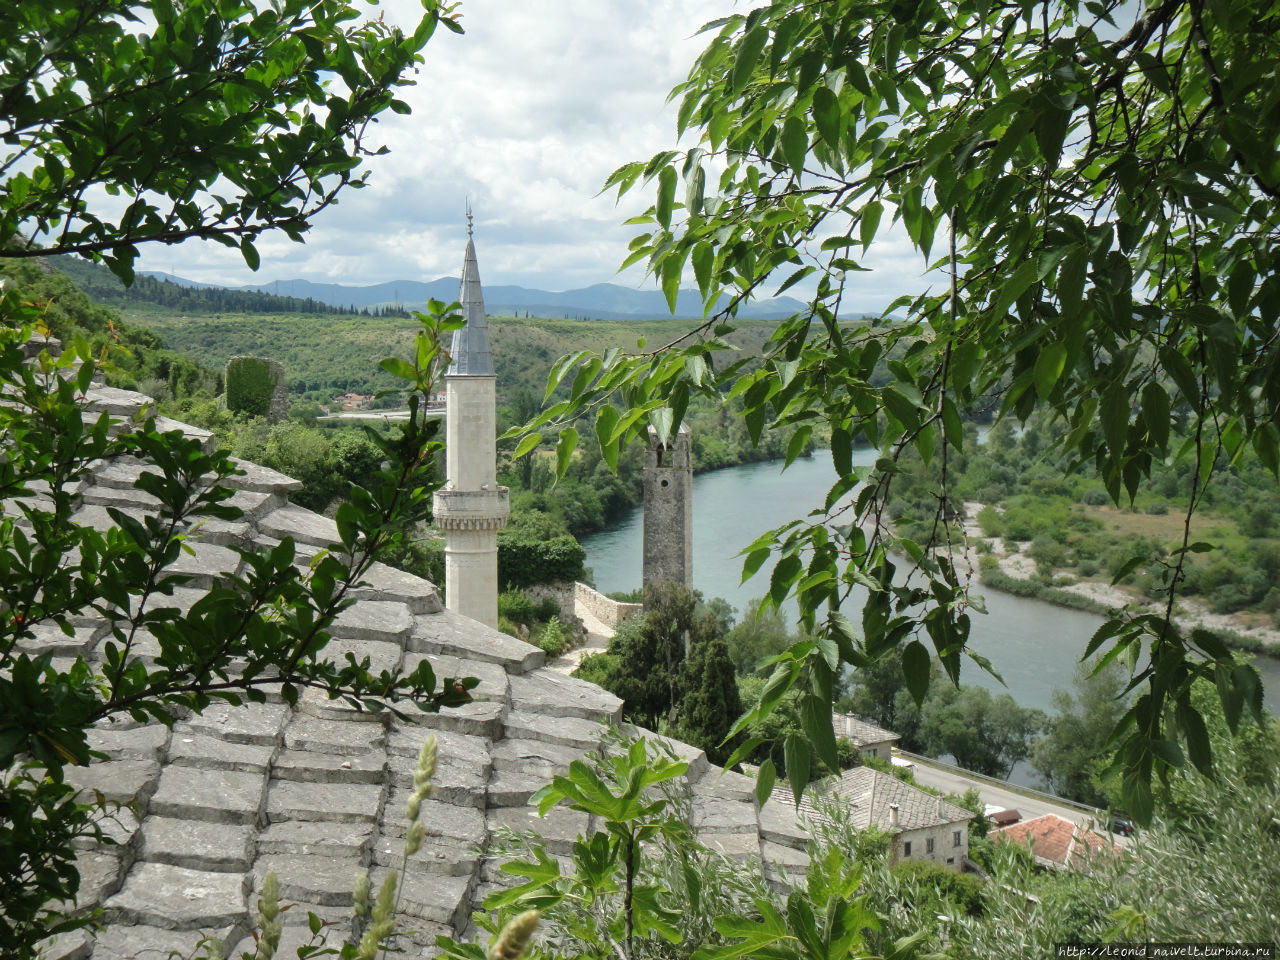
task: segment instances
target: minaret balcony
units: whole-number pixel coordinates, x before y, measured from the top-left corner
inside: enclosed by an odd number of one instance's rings
[[[434,524],[441,530],[497,530],[506,526],[510,512],[509,487],[495,485],[491,490],[453,490],[446,488],[436,491],[433,501]]]

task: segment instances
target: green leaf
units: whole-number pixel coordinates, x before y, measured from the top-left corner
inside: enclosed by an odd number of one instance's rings
[[[864,251],[868,249],[877,232],[883,211],[883,205],[878,201],[872,201],[863,208],[859,222],[859,235]]]
[[[706,300],[710,288],[711,276],[715,255],[711,244],[702,241],[694,247],[691,254],[691,259],[698,288],[701,296]]]
[[[841,116],[838,97],[825,85],[819,85],[814,91],[812,102],[812,112],[819,134],[833,152],[838,152],[841,148],[840,140]]]
[[[664,166],[659,173],[659,182],[655,210],[656,219],[666,229],[670,229],[673,205],[677,180],[677,172],[673,166]]]
[[[835,470],[842,476],[851,473],[853,469],[852,460],[852,438],[848,431],[840,427],[833,427],[831,431],[830,442]]]
[[[560,432],[556,450],[557,460],[557,477],[561,479],[565,476],[579,438],[578,431],[572,427],[567,427]]]
[[[737,95],[746,87],[769,36],[768,29],[763,25],[757,25],[747,32],[738,45],[730,80],[732,92]]]
[[[513,459],[519,459],[527,454],[540,444],[543,438],[541,434],[535,432],[528,434],[521,439],[517,445],[513,453]]]
[[[790,783],[795,801],[798,805],[809,779],[811,764],[811,756],[809,746],[804,737],[794,731],[785,736],[783,753],[787,777]]]
[[[1113,577],[1111,584],[1114,586],[1120,583],[1131,573],[1149,560],[1149,555],[1145,553],[1133,556],[1124,562]]]
[[[927,649],[918,641],[912,641],[903,649],[902,660],[902,671],[909,691],[918,706],[922,705],[930,683],[930,656]]]
[[[618,439],[613,435],[620,417],[618,410],[611,405],[606,404],[599,409],[597,414],[595,428],[602,455],[612,471],[617,473],[618,449]]]
[[[246,264],[251,270],[256,272],[259,268],[260,264],[260,256],[254,245],[249,237],[245,237],[241,240],[240,249]]]
[[[753,550],[749,553],[743,563],[742,577],[740,584],[745,582],[753,576],[759,569],[762,564],[769,558],[771,551],[766,547]]]
[[[1112,383],[1103,395],[1100,411],[1100,417],[1109,452],[1112,457],[1120,457],[1125,451],[1127,432],[1130,414],[1130,398],[1124,383],[1116,381]]]
[[[763,806],[771,796],[776,780],[776,773],[775,766],[771,757],[766,757],[759,767],[755,787],[755,794],[758,804]]]
[[[839,769],[836,742],[833,727],[832,706],[813,694],[806,694],[801,701],[801,716],[802,728],[809,741],[816,749],[819,757],[829,770],[834,771]]]
[[[796,177],[801,176],[808,153],[808,128],[802,118],[792,115],[786,119],[783,126],[781,142],[783,155]]]
[[[1028,261],[1021,264],[1010,277],[999,285],[999,293],[993,305],[993,313],[995,317],[1000,318],[1007,314],[1011,305],[1034,283],[1040,278],[1039,265],[1033,261]]]
[[[1067,355],[1066,346],[1060,342],[1053,342],[1043,348],[1036,360],[1034,371],[1034,380],[1037,393],[1042,400],[1048,400],[1059,380],[1065,367]]]
[[[650,411],[648,417],[649,423],[655,430],[658,442],[662,444],[669,444],[673,425],[674,411],[669,407],[663,406]]]

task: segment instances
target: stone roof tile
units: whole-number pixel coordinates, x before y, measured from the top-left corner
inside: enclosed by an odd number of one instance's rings
[[[539,668],[526,674],[511,678],[511,699],[525,711],[551,717],[578,717],[603,721],[620,719],[622,701],[612,694],[590,683],[544,668]]]
[[[501,664],[510,674],[523,674],[542,665],[546,655],[538,648],[446,609],[434,614],[417,617],[407,648],[422,653],[451,655],[464,659]]]

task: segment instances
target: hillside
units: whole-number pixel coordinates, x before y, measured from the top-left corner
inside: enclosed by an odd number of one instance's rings
[[[298,398],[324,401],[343,392],[370,393],[393,386],[393,378],[378,369],[378,362],[390,353],[407,357],[415,328],[414,320],[391,317],[299,314],[178,315],[151,306],[121,305],[121,312],[133,323],[157,333],[170,348],[190,354],[210,366],[219,367],[235,354],[267,356],[283,362],[290,391]],[[521,390],[532,391],[540,400],[547,372],[558,357],[582,348],[634,347],[641,336],[650,344],[661,344],[687,331],[688,321],[668,320],[620,323],[593,321],[490,317],[499,395],[504,399]],[[773,322],[765,320],[744,320],[732,340],[740,349],[756,355],[772,332]]]

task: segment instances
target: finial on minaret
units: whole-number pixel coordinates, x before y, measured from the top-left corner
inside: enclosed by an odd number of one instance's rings
[[[466,208],[467,230],[469,239],[473,238],[473,218],[472,211],[468,196],[466,199]]]

